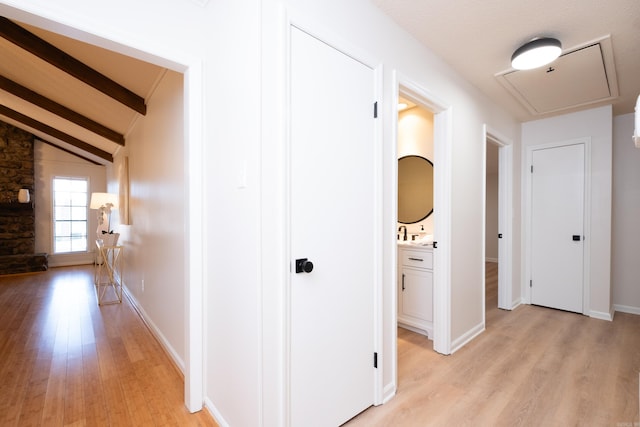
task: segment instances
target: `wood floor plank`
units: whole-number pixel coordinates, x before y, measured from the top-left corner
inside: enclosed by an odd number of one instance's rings
[[[83,363],[82,346],[70,346],[67,358],[67,366],[65,384],[64,398],[63,402],[64,406],[64,425],[72,425],[76,424],[80,421],[85,419],[85,401],[83,379]]]
[[[541,307],[525,305],[511,311],[497,309],[497,263],[486,263],[486,331],[453,355],[445,356],[434,353],[432,343],[421,335],[398,328],[398,387],[396,396],[384,405],[370,408],[347,423],[346,427],[371,426],[492,426],[637,426],[639,421],[640,323],[640,316],[617,312],[613,322],[595,319],[580,315]]]
[[[83,346],[82,353],[82,381],[84,393],[84,408],[83,415],[88,426],[108,425],[108,413],[99,368],[97,349],[94,344],[90,343]]]
[[[101,307],[97,305],[93,282],[93,271],[91,267],[53,268],[41,274],[18,276],[0,276],[0,326],[0,426],[74,426],[106,427],[135,426],[217,426],[206,410],[190,415],[183,403],[184,380],[162,348],[127,300],[120,304]]]
[[[52,357],[50,372],[47,379],[47,384],[42,413],[42,425],[63,425],[64,417],[64,406],[66,395],[65,391],[66,387],[67,365],[67,359],[66,354],[59,352]]]

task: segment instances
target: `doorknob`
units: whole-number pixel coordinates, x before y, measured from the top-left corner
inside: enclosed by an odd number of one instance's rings
[[[297,259],[296,262],[296,273],[309,273],[313,271],[313,263],[306,258],[302,259]]]

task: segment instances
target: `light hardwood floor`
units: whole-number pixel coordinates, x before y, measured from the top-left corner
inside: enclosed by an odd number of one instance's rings
[[[613,322],[594,319],[580,315],[546,308],[524,305],[512,311],[497,310],[497,264],[487,262],[486,332],[452,355],[446,356],[434,353],[432,343],[422,336],[399,328],[398,351],[399,362],[397,395],[385,405],[370,408],[348,423],[348,427],[367,426],[591,426],[639,427],[640,316],[617,312]]]
[[[92,267],[67,267],[32,275],[0,276],[0,426],[216,426],[214,419],[205,411],[190,415],[183,404],[183,378],[161,347],[126,300],[121,304],[98,307],[94,290]]]

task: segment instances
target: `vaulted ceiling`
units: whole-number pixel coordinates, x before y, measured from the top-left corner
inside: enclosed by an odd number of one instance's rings
[[[35,135],[43,141],[97,164],[105,164],[112,162],[114,153],[126,144],[126,137],[136,120],[146,114],[146,101],[166,69],[142,61],[21,23],[0,17],[0,114],[0,119]]]

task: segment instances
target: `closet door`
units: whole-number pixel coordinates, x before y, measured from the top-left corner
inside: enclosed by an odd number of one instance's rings
[[[531,230],[532,239],[531,264],[531,303],[535,304],[579,313],[583,312],[584,231],[585,147],[583,143],[535,150],[532,153],[532,173]]]
[[[290,208],[291,228],[290,399],[292,426],[338,426],[373,404],[374,394],[374,331],[375,241],[375,155],[376,146],[373,108],[375,81],[372,69],[320,40],[292,26],[291,35],[291,71]]]

